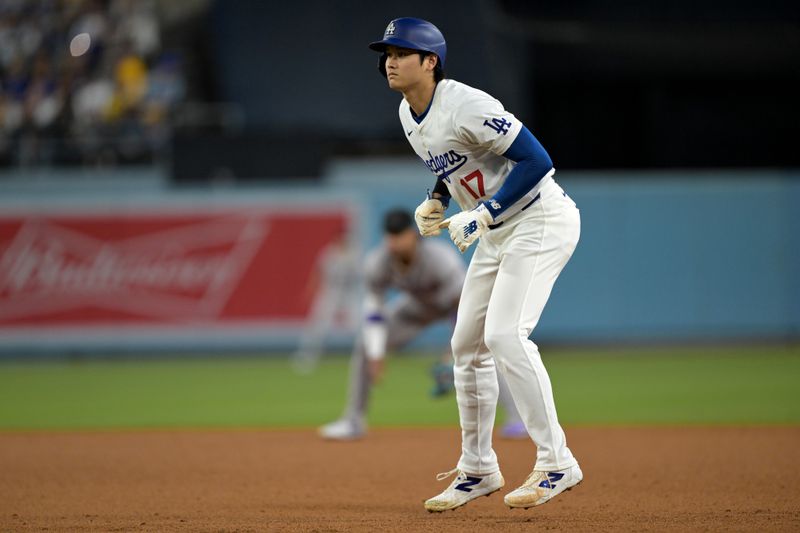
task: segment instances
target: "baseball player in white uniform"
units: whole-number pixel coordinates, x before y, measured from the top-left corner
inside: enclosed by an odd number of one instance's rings
[[[521,485],[503,498],[507,506],[526,508],[542,504],[582,481],[582,471],[569,448],[557,417],[550,380],[536,344],[528,338],[539,319],[555,281],[573,253],[579,239],[580,219],[577,207],[554,180],[552,161],[530,131],[493,96],[443,76],[447,50],[443,35],[433,24],[417,18],[400,18],[389,22],[382,40],[370,44],[370,48],[381,53],[378,69],[387,79],[389,87],[404,94],[398,112],[408,143],[436,177],[435,187],[414,213],[420,233],[427,237],[447,228],[454,243],[463,252],[478,240],[464,283],[451,345],[454,359],[454,377],[462,434],[462,454],[455,468],[436,477],[441,480],[455,474],[455,480],[440,494],[424,502],[431,513],[457,508],[476,498],[499,490],[505,485],[491,441],[498,395],[497,370],[505,377],[524,424],[538,451],[532,472]],[[444,213],[453,198],[462,210],[445,220]]]
[[[366,431],[366,417],[372,384],[381,378],[386,353],[401,348],[413,340],[427,327],[437,321],[452,321],[456,312],[466,270],[463,260],[453,248],[440,240],[420,239],[411,214],[402,208],[388,211],[384,218],[384,242],[367,254],[363,270],[365,282],[364,309],[364,322],[351,359],[350,380],[347,404],[342,418],[320,427],[319,432],[323,438],[337,440],[350,440],[362,437]],[[509,394],[502,401],[509,421],[519,420],[519,415]],[[389,289],[397,290],[399,295],[387,304],[386,297]]]

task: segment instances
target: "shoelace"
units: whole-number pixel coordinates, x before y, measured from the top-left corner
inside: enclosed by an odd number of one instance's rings
[[[436,480],[438,481],[442,481],[446,479],[455,473],[457,478],[460,473],[459,469],[456,467],[450,471],[437,474],[436,476]]]
[[[544,479],[548,479],[546,472],[537,471],[533,471],[526,479],[522,486],[528,486],[530,482],[535,483],[538,487],[538,482]]]

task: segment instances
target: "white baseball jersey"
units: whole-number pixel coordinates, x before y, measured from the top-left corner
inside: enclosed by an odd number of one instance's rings
[[[484,92],[451,79],[444,79],[437,84],[430,106],[418,124],[414,117],[408,103],[404,98],[399,106],[399,116],[409,143],[433,174],[445,182],[451,196],[463,210],[471,210],[481,202],[489,200],[500,188],[516,163],[503,156],[516,138],[523,124],[496,99]],[[497,217],[496,222],[509,218],[531,202],[552,177],[552,169],[535,187]]]

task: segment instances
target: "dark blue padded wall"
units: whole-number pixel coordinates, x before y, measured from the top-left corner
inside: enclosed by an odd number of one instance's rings
[[[514,93],[520,89],[513,83],[517,74],[504,71],[505,60],[497,58],[508,45],[508,38],[499,42],[488,28],[484,4],[478,0],[431,2],[413,0],[397,5],[362,2],[332,2],[321,0],[305,0],[301,2],[267,2],[258,0],[216,1],[211,17],[213,45],[220,96],[224,100],[240,103],[245,108],[248,129],[295,132],[306,130],[335,133],[356,138],[373,135],[386,137],[401,136],[396,111],[400,95],[390,90],[376,69],[378,54],[366,48],[369,42],[380,39],[389,20],[402,16],[415,16],[431,20],[444,32],[448,44],[447,76],[491,92],[519,115],[521,103]]]

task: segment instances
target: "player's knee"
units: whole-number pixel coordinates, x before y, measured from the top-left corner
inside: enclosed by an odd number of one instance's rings
[[[461,357],[474,355],[480,342],[480,336],[471,335],[462,328],[456,328],[451,339],[451,348],[453,356],[456,361]]]
[[[454,359],[457,359],[460,354],[464,354],[466,351],[466,345],[463,336],[459,336],[455,331],[450,341],[452,354]]]
[[[503,329],[487,330],[484,337],[484,341],[489,350],[495,358],[503,358],[511,355],[521,349],[521,341],[520,334],[513,329],[501,328]]]

